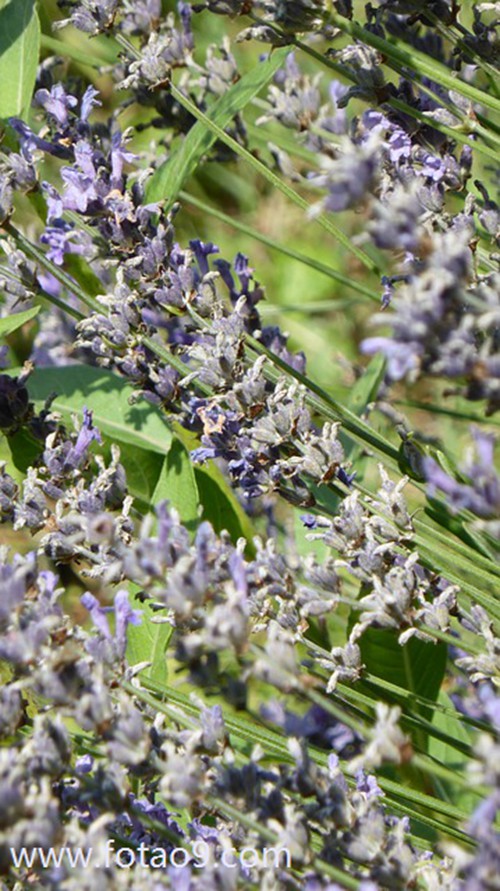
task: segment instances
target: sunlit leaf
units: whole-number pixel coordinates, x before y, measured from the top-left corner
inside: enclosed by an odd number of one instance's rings
[[[40,41],[40,27],[34,0],[0,0],[0,118],[7,118],[11,116],[24,116],[29,109],[37,71]]]

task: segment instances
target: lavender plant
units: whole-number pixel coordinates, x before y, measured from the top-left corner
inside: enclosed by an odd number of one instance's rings
[[[495,465],[495,414],[500,406],[497,162],[499,137],[498,4],[443,2],[210,2],[172,5],[161,0],[59,0],[57,5],[18,0],[1,8],[0,282],[1,300],[0,449],[0,868],[5,888],[323,889],[449,889],[481,891],[498,887],[500,680],[500,476]],[[247,199],[255,209],[253,223],[242,219]],[[293,244],[294,219],[300,228],[300,249]]]

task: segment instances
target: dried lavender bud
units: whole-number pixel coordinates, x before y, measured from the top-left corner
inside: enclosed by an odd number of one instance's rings
[[[75,27],[91,35],[97,34],[109,30],[113,26],[118,8],[121,0],[58,0],[59,6],[70,10],[70,18],[61,21],[57,23],[57,27],[61,28],[68,24],[72,24]]]
[[[0,461],[0,523],[9,522],[14,522],[15,504],[18,493],[18,487],[13,478],[5,471],[6,463]]]
[[[314,185],[327,191],[327,196],[315,208],[334,212],[345,210],[358,204],[368,194],[375,184],[380,163],[380,142],[376,136],[366,143],[358,146],[348,140],[343,142],[338,156],[332,160],[325,156],[320,159],[325,172],[310,176],[310,180]]]
[[[10,216],[13,210],[13,189],[9,178],[0,171],[0,224],[3,224]]]
[[[385,762],[400,763],[411,759],[411,747],[408,739],[397,725],[402,712],[399,707],[391,708],[385,704],[379,702],[376,707],[377,721],[372,731],[370,741],[361,755],[350,762],[350,770],[355,773],[360,769],[371,768],[378,766]]]
[[[100,636],[99,640],[89,640],[88,645],[89,651],[97,661],[107,661],[112,662],[116,659],[123,660],[126,646],[126,633],[128,624],[140,624],[140,612],[132,609],[129,604],[129,596],[127,591],[121,589],[115,596],[114,602],[115,624],[114,635],[110,630],[106,614],[106,609],[100,606],[96,598],[88,591],[81,599],[82,605],[90,612],[92,620]]]

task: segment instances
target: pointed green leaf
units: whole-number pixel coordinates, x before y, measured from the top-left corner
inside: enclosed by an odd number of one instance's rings
[[[354,414],[360,417],[364,414],[368,405],[376,399],[384,377],[386,364],[385,357],[379,354],[374,356],[354,385],[351,391],[347,406]],[[361,461],[362,449],[361,445],[346,437],[341,437],[344,447],[346,457],[350,459],[356,472],[356,481],[361,482],[364,476],[366,461]]]
[[[152,501],[154,506],[166,499],[178,511],[181,521],[193,533],[199,521],[198,517],[199,495],[193,467],[188,452],[179,439],[174,438],[170,449],[164,461],[156,488],[153,494]]]
[[[365,411],[368,405],[376,399],[379,389],[384,377],[386,361],[384,356],[379,354],[374,356],[354,385],[351,390],[348,402],[348,406],[357,416],[361,416]]]
[[[447,712],[435,710],[432,722],[436,728],[444,732],[458,742],[462,742],[467,745],[471,745],[471,737],[454,706],[452,700],[444,691],[440,691],[438,698],[438,703],[447,708]],[[469,759],[454,747],[441,740],[430,736],[428,749],[428,753],[440,763],[462,776],[466,774]],[[435,789],[440,796],[468,813],[477,805],[477,796],[455,784],[440,781],[439,788]],[[455,710],[455,715],[450,713]]]
[[[34,0],[0,0],[0,118],[7,118],[11,116],[25,116],[29,109],[37,71],[40,41],[40,27]]]
[[[36,306],[28,310],[0,319],[0,338],[7,337],[28,322],[35,318],[40,311],[41,307],[40,306]]]
[[[169,642],[173,632],[173,626],[164,622],[151,621],[159,617],[148,603],[140,598],[140,587],[130,584],[130,600],[133,608],[142,611],[141,623],[137,625],[129,625],[127,632],[127,649],[126,654],[128,663],[132,666],[144,662],[152,663],[141,674],[141,679],[146,677],[159,684],[166,684],[168,680],[168,671],[166,653]]]
[[[245,537],[250,544],[254,533],[251,524],[224,478],[215,466],[208,467],[195,467],[195,475],[200,495],[200,499],[203,509],[202,518],[209,521],[217,533],[227,530],[234,544],[241,537]]]
[[[25,476],[28,467],[33,466],[39,457],[43,449],[43,443],[33,437],[26,427],[23,427],[14,434],[5,438],[6,442],[6,449],[10,454],[10,459],[7,460],[7,471],[17,479]],[[13,473],[13,466],[17,470]]]
[[[136,502],[140,502],[147,508],[152,509],[154,492],[158,482],[163,465],[164,457],[156,452],[146,450],[131,444],[120,442],[120,459],[126,471],[127,483],[127,489]]]
[[[85,292],[93,297],[103,294],[104,290],[104,286],[98,276],[93,272],[91,267],[87,261],[80,255],[76,254],[66,254],[64,264],[65,269],[77,282],[82,287]]]
[[[202,513],[203,519],[210,521],[218,533],[226,528],[235,544],[239,537],[244,537],[247,542],[247,552],[252,553],[254,549],[252,544],[255,531],[249,518],[239,502],[225,477],[214,462],[210,461],[202,466],[198,465],[194,469],[200,499],[203,509]],[[173,422],[173,430],[189,453],[200,445],[197,435],[180,426],[177,422]]]

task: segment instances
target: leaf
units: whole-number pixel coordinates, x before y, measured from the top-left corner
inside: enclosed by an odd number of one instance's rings
[[[193,467],[187,450],[179,439],[174,438],[170,449],[164,461],[151,503],[155,506],[163,500],[168,500],[173,507],[178,511],[181,521],[191,532],[195,531],[199,521],[198,507],[199,503],[199,494]]]
[[[357,416],[361,416],[364,412],[369,404],[376,398],[384,377],[386,361],[385,363],[385,357],[379,354],[372,359],[367,366],[352,388],[348,402],[348,406]]]
[[[24,476],[28,468],[34,465],[43,450],[43,443],[35,439],[26,428],[22,428],[13,435],[6,437],[6,447],[10,452],[10,460],[8,460],[8,470],[14,478],[19,479],[18,473]],[[17,474],[13,473],[11,465],[16,468]]]
[[[38,64],[40,41],[40,26],[35,6],[35,0],[0,0],[0,118],[26,115],[30,106]]]
[[[103,294],[105,287],[99,278],[92,270],[88,262],[80,254],[65,254],[64,266],[65,270],[71,275],[87,294],[93,297]]]
[[[356,416],[361,417],[370,403],[375,400],[384,377],[386,364],[385,357],[379,354],[373,357],[362,374],[355,383],[351,391],[347,406]],[[361,462],[362,447],[350,439],[341,436],[346,456],[356,465],[356,479],[359,483],[363,479],[366,461]]]
[[[25,471],[17,467],[14,461],[13,451],[9,443],[9,439],[3,432],[0,436],[0,462],[5,462],[6,467],[5,468],[7,473],[9,473],[17,484],[21,485],[25,477]]]
[[[195,467],[195,474],[203,510],[202,519],[209,521],[217,533],[227,530],[234,545],[240,537],[244,537],[248,542],[249,550],[252,551],[252,540],[254,533],[251,523],[241,507],[222,474],[215,465],[205,467]]]
[[[249,554],[253,553],[253,539],[255,532],[251,523],[225,477],[214,462],[209,462],[202,466],[196,466],[194,470],[201,502],[203,506],[203,518],[211,522],[217,532],[227,529],[234,544],[240,536],[244,537],[247,542],[247,550]],[[189,452],[199,446],[199,440],[193,432],[187,430],[174,421],[173,426],[174,432]],[[206,481],[208,477],[215,487]]]
[[[199,121],[192,127],[175,153],[157,169],[149,181],[146,189],[147,201],[154,201],[165,199],[167,209],[171,208],[187,178],[193,173],[203,156],[207,154],[218,136],[207,128],[203,122]],[[289,51],[288,47],[277,50],[266,60],[246,74],[219,99],[211,107],[208,112],[211,121],[224,130],[233,119],[258,93],[266,85],[283,62]]]
[[[57,394],[51,407],[62,414],[64,422],[70,423],[72,413],[81,414],[84,406],[92,410],[94,423],[103,434],[119,444],[124,443],[164,455],[168,452],[173,436],[160,411],[144,401],[135,405],[128,403],[133,391],[127,383],[111,371],[84,365],[72,365],[63,367],[38,369],[29,377],[28,388],[31,398],[39,408],[52,393]]]
[[[127,485],[128,492],[133,496],[135,501],[140,501],[147,507],[153,507],[153,495],[159,479],[164,460],[163,456],[157,453],[120,442],[120,459],[126,471]]]
[[[35,318],[40,311],[41,307],[40,306],[36,306],[28,310],[0,319],[0,338],[7,337],[28,322]]]
[[[147,601],[143,601],[139,596],[141,590],[137,585],[131,584],[129,588],[131,595],[130,599],[132,607],[142,611],[141,623],[137,625],[129,625],[127,632],[127,649],[126,654],[128,663],[132,666],[142,662],[148,662],[152,664],[141,672],[141,677],[147,677],[159,684],[166,684],[168,680],[168,671],[166,655],[166,651],[173,632],[173,626],[163,622],[159,623],[151,621],[157,615]]]
[[[444,732],[457,741],[470,745],[471,737],[454,706],[452,700],[444,691],[440,691],[437,702],[449,711],[445,712],[436,709],[433,716],[432,723],[438,729]],[[447,767],[461,776],[465,775],[469,759],[462,753],[444,741],[431,737],[429,737],[428,754]],[[436,791],[443,799],[449,801],[469,814],[477,804],[477,797],[457,785],[441,780]],[[455,715],[449,714],[450,710],[454,711]]]
[[[368,672],[379,678],[394,683],[407,690],[432,701],[437,699],[445,673],[447,654],[447,646],[443,643],[428,643],[415,637],[410,638],[403,647],[398,642],[397,633],[391,630],[368,627],[358,642],[361,652],[362,660]],[[413,709],[428,720],[432,720],[432,709],[416,702]],[[427,735],[422,727],[417,731],[419,743],[424,747],[427,742]]]

